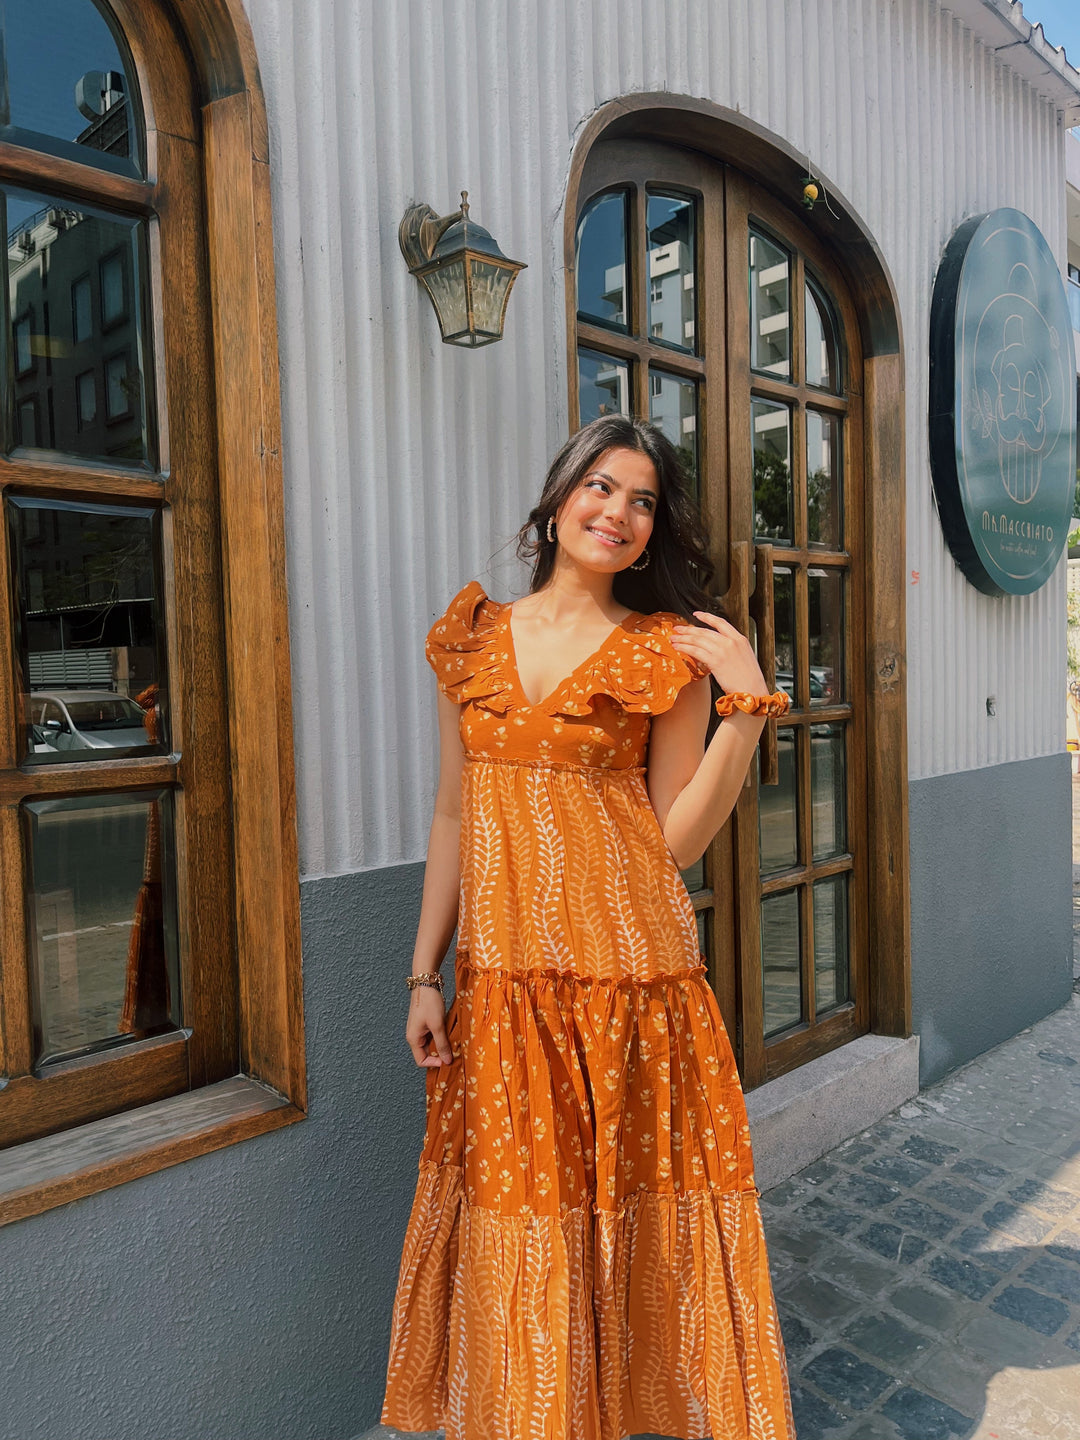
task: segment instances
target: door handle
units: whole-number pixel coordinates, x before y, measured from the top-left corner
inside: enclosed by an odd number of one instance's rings
[[[755,570],[755,588],[749,600],[749,608],[756,625],[757,655],[766,683],[767,692],[772,693],[776,687],[775,621],[773,547],[769,544],[758,544],[754,548]],[[761,756],[760,779],[762,784],[775,785],[779,784],[777,728],[775,719],[770,717],[766,722],[761,739]]]

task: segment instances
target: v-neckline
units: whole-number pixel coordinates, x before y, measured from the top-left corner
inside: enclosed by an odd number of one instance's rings
[[[632,611],[620,621],[615,623],[599,646],[574,667],[553,689],[536,702],[531,701],[525,691],[518,667],[517,652],[512,627],[512,602],[503,602],[502,621],[505,632],[508,679],[527,709],[540,709],[550,704],[573,679],[586,667],[603,655],[620,632],[630,633],[625,628],[632,622],[641,619],[641,612]]]

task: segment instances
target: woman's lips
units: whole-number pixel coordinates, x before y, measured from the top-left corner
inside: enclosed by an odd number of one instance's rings
[[[590,526],[586,528],[588,532],[604,544],[614,548],[627,543],[623,538],[611,532],[606,532]]]

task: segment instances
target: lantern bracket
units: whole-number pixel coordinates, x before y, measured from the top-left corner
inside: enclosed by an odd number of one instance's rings
[[[406,211],[399,225],[399,245],[410,272],[415,272],[430,262],[439,239],[454,224],[460,220],[467,220],[469,211],[468,192],[462,190],[462,202],[458,211],[441,217],[426,203],[414,203]]]

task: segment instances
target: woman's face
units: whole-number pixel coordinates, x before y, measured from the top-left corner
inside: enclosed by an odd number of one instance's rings
[[[615,573],[638,561],[652,532],[660,488],[655,468],[648,455],[626,448],[613,448],[603,452],[561,506],[555,519],[558,544],[570,559],[588,569]]]

